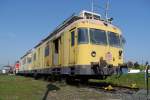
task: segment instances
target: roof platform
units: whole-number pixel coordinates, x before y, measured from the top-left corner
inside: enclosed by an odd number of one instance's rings
[[[74,13],[68,18],[61,23],[63,24],[61,24],[55,28],[55,30],[49,34],[46,38],[40,41],[41,42],[37,44],[34,48],[36,48],[42,44],[43,42],[47,41],[47,40],[55,35],[61,31],[74,22],[81,19],[91,19],[98,20],[102,20],[101,17],[101,15],[96,13],[84,10],[82,11],[81,12],[79,15],[77,15]]]

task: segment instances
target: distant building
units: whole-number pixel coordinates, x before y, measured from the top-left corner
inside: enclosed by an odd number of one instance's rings
[[[5,74],[10,73],[12,66],[8,65],[4,66],[2,68],[2,74]]]

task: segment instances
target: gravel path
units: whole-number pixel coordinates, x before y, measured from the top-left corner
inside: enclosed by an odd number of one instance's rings
[[[146,94],[146,90],[141,90],[133,94],[130,94],[122,93],[118,91],[119,92],[108,92],[92,88],[83,87],[73,86],[68,85],[60,83],[53,83],[54,86],[58,88],[51,91],[48,91],[46,98],[42,100],[150,100],[150,96],[149,99],[147,99]]]

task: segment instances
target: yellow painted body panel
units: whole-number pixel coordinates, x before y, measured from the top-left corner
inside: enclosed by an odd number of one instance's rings
[[[118,66],[119,64],[123,64],[123,58],[122,56],[120,60],[119,57],[119,50],[122,50],[122,48],[113,47],[106,45],[98,45],[92,44],[88,43],[90,44],[79,44],[77,47],[77,61],[76,65],[88,65],[92,62],[98,62],[102,56],[107,62],[107,63],[112,64],[114,66]],[[117,28],[112,27],[103,25],[100,25],[88,22],[80,22],[82,23],[78,23],[77,26],[78,28],[82,27],[87,28],[91,28],[103,30],[107,31],[114,32],[117,34],[121,35],[121,33],[119,29]],[[111,60],[107,60],[106,56],[108,52],[110,52],[112,56],[112,59]],[[92,51],[95,51],[96,53],[96,57],[92,57],[91,54]]]
[[[44,56],[43,54],[44,60],[44,68],[46,68],[50,66],[51,66],[51,46],[50,42],[48,42],[44,44],[43,48],[43,52]],[[50,54],[49,55],[45,57],[45,50],[46,46],[49,46],[49,52]]]
[[[69,48],[70,42],[69,44],[70,39],[69,41],[70,37],[70,35],[68,31],[65,31],[63,37],[63,57],[62,58],[63,66],[68,66],[69,62]]]
[[[28,62],[28,60],[27,61],[27,70],[32,70],[32,62]],[[32,59],[31,56],[32,58],[32,54],[28,54],[26,58],[29,59],[30,58]],[[29,57],[29,58],[28,58],[28,57]]]
[[[35,50],[32,52],[32,69],[34,70],[35,69],[35,65],[34,54],[36,53]]]
[[[119,59],[119,53],[118,55],[119,50],[122,50],[118,48],[108,47],[110,46],[99,45],[83,44],[82,44],[78,46],[77,51],[77,61],[76,65],[90,65],[92,61],[93,62],[99,62],[99,61],[101,57],[105,60],[108,61],[106,62],[115,66],[118,66],[118,64],[122,64],[123,62],[123,58]],[[112,58],[111,60],[107,60],[106,56],[108,51],[109,52],[112,54]],[[92,57],[91,54],[92,51],[95,51],[96,53],[96,57]]]

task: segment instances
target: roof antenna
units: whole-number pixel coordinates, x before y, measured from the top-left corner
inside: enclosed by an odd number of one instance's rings
[[[94,12],[94,0],[92,0],[91,5],[91,12]]]
[[[94,13],[94,0],[92,0],[91,5],[91,12]],[[93,18],[93,13],[92,15],[92,20]]]
[[[108,21],[108,16],[109,4],[109,0],[107,0],[106,4],[105,13],[105,17],[107,23]]]

